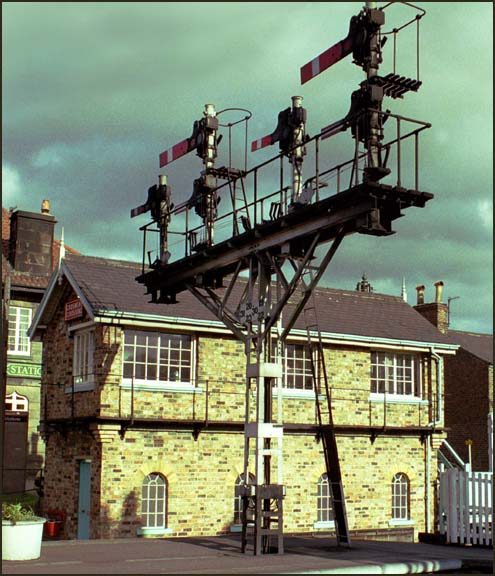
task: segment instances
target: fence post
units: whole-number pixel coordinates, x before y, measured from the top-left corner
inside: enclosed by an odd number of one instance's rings
[[[489,471],[493,473],[493,435],[494,431],[493,426],[493,412],[488,414],[488,455]]]

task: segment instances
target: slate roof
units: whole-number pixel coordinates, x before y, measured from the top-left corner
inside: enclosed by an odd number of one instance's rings
[[[379,338],[412,342],[451,345],[455,344],[450,338],[442,333],[399,297],[379,294],[373,294],[319,287],[316,291],[316,303],[320,330],[325,333],[370,338]],[[150,303],[144,286],[136,281],[135,277],[141,274],[141,264],[79,255],[67,255],[64,264],[70,275],[79,287],[96,315],[111,311],[131,314],[160,316],[174,319],[181,318],[199,320],[214,321],[215,317],[187,291],[177,295],[178,303],[171,305]],[[304,329],[304,322],[301,316],[295,326],[296,329]],[[239,279],[234,293],[240,294],[243,280]]]
[[[489,334],[484,334],[459,331],[449,331],[449,335],[453,341],[459,344],[463,348],[472,354],[485,361],[493,365],[493,335]]]

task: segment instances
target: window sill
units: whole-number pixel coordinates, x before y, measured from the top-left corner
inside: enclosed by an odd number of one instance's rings
[[[313,526],[314,529],[331,529],[331,530],[335,529],[335,522],[333,521],[318,521],[320,522],[315,522]]]
[[[405,527],[412,526],[416,525],[414,520],[409,520],[393,519],[389,521],[389,526],[394,527]]]
[[[153,537],[157,537],[169,535],[173,533],[173,529],[169,528],[160,527],[156,528],[151,528],[143,527],[137,529],[137,535],[147,537],[145,536]]]
[[[421,405],[428,406],[429,404],[428,400],[424,400],[416,397],[410,396],[389,395],[373,393],[369,397],[369,401],[379,403],[396,404],[400,404]]]
[[[292,398],[305,399],[315,401],[315,394],[313,390],[306,390],[292,389],[282,388],[281,392],[283,398]],[[277,386],[272,389],[273,398],[277,395],[278,391]]]
[[[199,393],[203,393],[204,390],[193,385],[186,385],[167,383],[162,384],[148,383],[134,383],[134,385],[129,382],[121,382],[121,388],[127,390],[143,391],[164,392],[169,392],[189,394]]]
[[[31,352],[30,351],[26,352],[22,352],[9,350],[8,349],[7,354],[10,357],[20,357],[25,358],[31,356]]]
[[[95,386],[94,382],[87,382],[85,383],[74,385],[74,389],[70,388],[72,387],[66,387],[64,391],[67,394],[72,394],[73,390],[75,392],[73,393],[87,392],[94,391],[95,387]]]

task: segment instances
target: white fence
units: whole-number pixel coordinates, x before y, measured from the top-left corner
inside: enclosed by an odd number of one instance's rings
[[[448,543],[493,545],[493,528],[492,519],[493,509],[492,498],[493,472],[469,472],[456,469],[450,469],[440,474],[440,496],[439,501],[440,531],[446,534]]]
[[[493,411],[488,416],[488,447],[489,469],[493,473],[493,456],[494,458],[493,449],[493,444],[494,424]]]

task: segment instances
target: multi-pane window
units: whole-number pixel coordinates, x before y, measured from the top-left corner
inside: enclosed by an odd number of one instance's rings
[[[382,352],[371,352],[371,392],[379,394],[388,394],[402,396],[419,396],[419,376],[417,368],[418,363],[416,356],[409,354],[398,354]]]
[[[165,477],[158,473],[150,473],[144,480],[142,485],[141,506],[141,511],[143,526],[147,528],[167,528],[167,501],[168,483]]]
[[[298,390],[313,390],[313,376],[311,364],[311,353],[309,347],[301,344],[286,344],[284,352],[284,388]]]
[[[124,338],[124,353],[123,376],[126,382],[166,384],[167,383],[182,384],[190,384],[192,380],[193,352],[193,341],[190,335],[171,334],[158,332],[153,332],[126,330]]]
[[[76,386],[94,382],[94,367],[93,362],[94,340],[94,330],[86,330],[76,333],[74,336],[74,356],[73,369],[74,385]]]
[[[334,521],[331,493],[327,474],[325,473],[319,479],[317,487],[317,521],[320,523],[326,523]]]
[[[30,308],[11,306],[9,310],[8,339],[8,352],[12,354],[23,355],[30,355],[30,341],[27,332],[32,320],[32,309]]]
[[[409,520],[409,479],[404,473],[397,473],[392,480],[392,519],[397,520]]]

